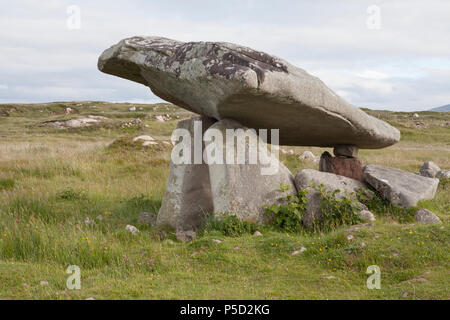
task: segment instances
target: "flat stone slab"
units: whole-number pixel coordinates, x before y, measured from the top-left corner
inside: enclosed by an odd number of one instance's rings
[[[277,57],[239,45],[220,42],[182,42],[160,37],[132,37],[121,41],[107,50],[99,57],[98,68],[103,72],[134,81],[149,87],[155,95],[186,109],[220,120],[226,118],[233,118],[247,127],[257,129],[280,129],[280,145],[291,145],[331,147],[338,145],[354,145],[360,148],[383,148],[399,142],[400,132],[385,122],[369,115],[358,108],[346,102],[325,85],[321,80]]]
[[[418,201],[423,200],[433,199],[435,195],[439,182],[439,179],[425,177],[398,169],[394,168],[371,164],[364,167],[363,176],[365,182],[369,184],[378,191],[381,195],[392,203],[402,207],[413,207],[417,205]]]

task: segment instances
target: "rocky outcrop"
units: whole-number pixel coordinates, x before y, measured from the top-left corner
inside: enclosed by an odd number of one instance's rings
[[[380,193],[385,198],[394,204],[403,207],[413,207],[417,205],[418,201],[423,200],[433,199],[435,195],[438,186],[439,180],[437,179],[425,177],[412,173],[403,171],[399,169],[376,165],[365,165],[363,175],[364,181],[370,185]]]
[[[104,52],[99,58],[98,67],[100,71],[140,83],[151,88],[152,92],[163,99],[189,110],[217,119],[233,118],[249,128],[280,129],[280,144],[328,147],[351,144],[363,148],[382,148],[399,142],[400,135],[399,131],[385,122],[369,115],[358,108],[346,102],[331,90],[319,79],[281,59],[262,52],[234,44],[219,42],[181,42],[160,37],[132,37],[121,41]]]

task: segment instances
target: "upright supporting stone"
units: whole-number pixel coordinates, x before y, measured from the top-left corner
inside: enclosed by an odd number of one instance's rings
[[[356,158],[358,155],[359,148],[357,146],[353,145],[338,145],[334,147],[333,152],[335,156],[342,156],[352,158]]]
[[[196,229],[201,225],[204,220],[206,214],[213,212],[213,206],[208,166],[202,162],[201,164],[194,164],[194,146],[200,142],[204,148],[202,140],[198,140],[215,121],[214,119],[203,116],[180,121],[176,129],[186,129],[190,135],[190,139],[184,140],[178,143],[191,150],[191,164],[176,164],[171,160],[170,170],[168,180],[166,186],[166,192],[162,201],[162,205],[157,217],[157,225],[171,227],[182,231]],[[201,136],[194,142],[194,130],[195,122],[201,123],[202,127]]]
[[[264,214],[264,205],[271,205],[278,202],[285,195],[279,192],[280,185],[288,185],[291,193],[296,193],[294,178],[288,169],[273,155],[267,151],[265,143],[257,136],[255,131],[247,128],[232,119],[224,119],[214,124],[205,134],[205,138],[210,133],[215,136],[213,141],[206,142],[206,155],[208,160],[214,206],[214,210],[217,214],[223,212],[229,215],[235,215],[243,220],[255,223],[261,223],[269,219]],[[259,154],[256,163],[254,158],[249,155],[249,151],[253,149],[255,142],[259,144],[260,150],[264,150],[266,157],[262,160]],[[230,131],[234,137],[230,139]],[[227,137],[225,144],[223,138]]]
[[[363,164],[359,159],[355,158],[341,157],[343,156],[334,157],[328,152],[324,152],[321,156],[319,164],[319,170],[323,172],[327,172],[332,173],[354,179],[359,181],[363,181]]]

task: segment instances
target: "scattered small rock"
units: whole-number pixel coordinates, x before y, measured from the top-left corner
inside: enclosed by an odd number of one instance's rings
[[[345,230],[345,232],[349,233],[350,232],[358,230],[362,227],[370,227],[375,225],[374,223],[368,222],[369,223],[364,223],[356,225],[353,226]]]
[[[415,277],[414,281],[421,282],[425,282],[429,281],[425,278],[420,276],[416,278]]]
[[[255,231],[253,234],[253,236],[262,236],[262,233],[258,231]]]
[[[361,242],[361,247],[366,247],[366,243],[365,242]]]
[[[96,224],[97,223],[89,218],[86,218],[84,221],[85,224],[91,225],[95,226]]]
[[[414,113],[413,116],[413,118],[419,118],[419,115],[416,113]]]
[[[437,224],[441,223],[441,220],[435,214],[430,211],[426,209],[419,209],[415,215],[416,221],[422,224],[430,225],[433,224]]]
[[[212,239],[213,242],[218,244],[222,243],[222,241],[218,239]]]
[[[136,234],[140,231],[134,226],[130,225],[126,225],[125,230],[126,230],[132,233],[132,234]]]
[[[422,166],[420,170],[420,175],[423,176],[433,178],[435,178],[437,175],[441,170],[433,161],[426,161]]]
[[[233,248],[233,250],[238,251],[240,248],[237,246]]]
[[[292,256],[300,254],[306,251],[307,249],[304,247],[299,248],[301,249],[292,252],[291,254]]]
[[[350,234],[351,235],[347,235],[347,237],[346,237],[348,241],[350,241],[354,239],[354,236]]]
[[[40,285],[43,286],[48,286],[49,284],[49,282],[44,280],[42,281],[40,281]]]
[[[155,116],[156,121],[160,122],[164,122],[166,121],[165,117],[161,115],[156,115],[158,116]]]
[[[129,108],[129,111],[136,111],[136,107],[133,106]]]
[[[450,178],[450,170],[441,170],[436,174],[436,178],[440,179],[445,178]]]
[[[89,297],[84,300],[96,300],[96,299],[92,297]]]
[[[375,221],[376,219],[373,213],[372,213],[368,210],[361,210],[359,214],[361,219],[365,221]]]
[[[301,160],[306,160],[313,161],[317,158],[316,157],[311,151],[306,151],[304,152],[303,153],[303,154],[299,156],[300,161]]]
[[[150,225],[155,225],[157,217],[157,215],[153,213],[146,212],[142,212],[144,213],[141,213],[137,220],[138,223]]]
[[[176,233],[176,239],[182,242],[188,242],[196,239],[196,232],[192,230],[187,230],[189,231],[177,231]]]
[[[99,215],[95,218],[99,221],[102,221],[103,220],[103,216],[101,215]]]
[[[135,137],[131,140],[134,142],[138,141],[139,140],[148,141],[152,141],[156,140],[152,137],[148,135],[142,135],[140,136]]]
[[[408,292],[405,292],[402,294],[402,298],[407,298],[408,296]]]

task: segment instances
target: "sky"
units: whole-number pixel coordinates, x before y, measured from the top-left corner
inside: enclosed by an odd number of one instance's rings
[[[405,111],[425,110],[450,103],[450,0],[393,0],[387,1],[343,0],[339,1],[235,0],[220,1],[212,0],[129,0],[125,1],[87,0],[0,0],[0,103],[27,103],[92,100],[118,102],[151,103],[162,101],[152,94],[149,88],[137,83],[102,73],[97,68],[97,59],[103,51],[124,38],[134,36],[161,36],[182,41],[223,41],[237,43],[280,57],[318,77],[345,100],[359,107]]]

